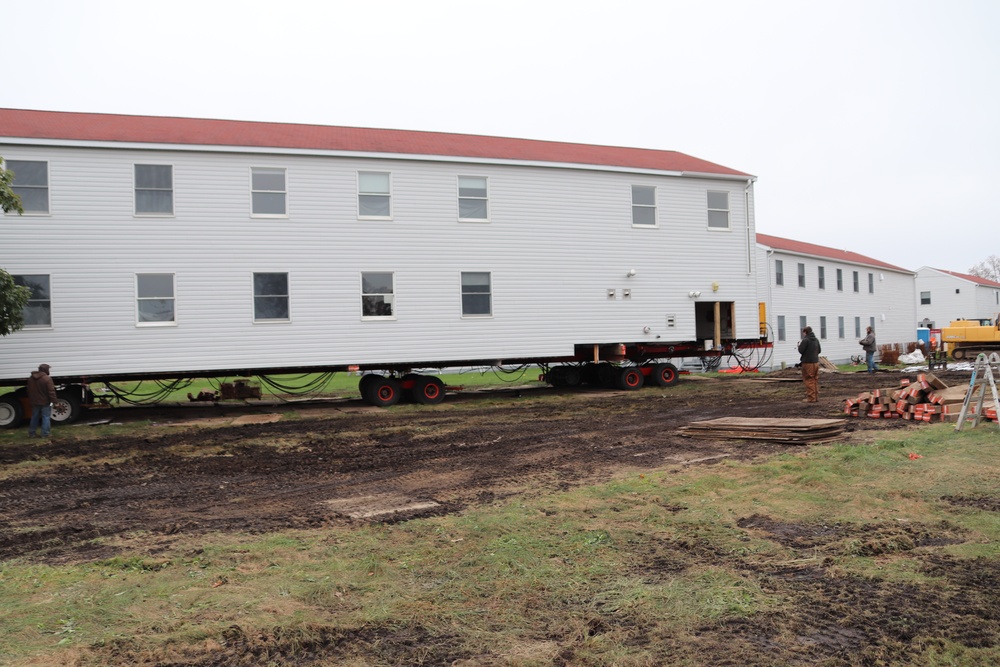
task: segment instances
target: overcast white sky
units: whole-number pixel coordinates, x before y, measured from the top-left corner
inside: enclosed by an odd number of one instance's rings
[[[1000,0],[841,0],[832,3],[803,0],[533,0],[315,0],[175,0],[169,3],[132,0],[0,0],[5,76],[0,106],[12,108],[201,117],[439,131],[676,150],[757,175],[757,231],[857,252],[913,270],[925,265],[963,272],[1000,249],[1000,20]]]

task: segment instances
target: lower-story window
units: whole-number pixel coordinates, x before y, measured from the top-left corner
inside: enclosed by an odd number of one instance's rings
[[[487,272],[462,272],[461,276],[462,294],[462,316],[492,316],[491,295],[491,274]]]
[[[28,302],[23,311],[23,325],[25,329],[36,328],[50,328],[52,324],[51,299],[50,292],[50,275],[34,274],[36,275],[12,275],[15,285],[29,288],[31,292]]]
[[[141,325],[157,325],[174,324],[175,317],[174,273],[143,273],[136,276],[137,312],[137,323]]]
[[[843,316],[838,316],[838,336],[841,340],[845,338],[845,322]]]
[[[286,321],[290,319],[288,279],[288,273],[253,273],[254,312],[254,322],[275,321]]]
[[[827,337],[827,320],[826,316],[820,316],[820,339],[824,341]]]
[[[780,342],[786,341],[786,327],[785,316],[781,315],[777,317],[777,340]]]
[[[361,276],[362,284],[362,316],[366,318],[388,318],[394,316],[394,277],[392,272],[363,272]]]

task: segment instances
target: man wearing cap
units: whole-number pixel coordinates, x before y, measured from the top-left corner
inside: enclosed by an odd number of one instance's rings
[[[57,399],[54,383],[49,374],[50,366],[46,364],[41,364],[37,371],[32,372],[27,382],[27,394],[32,407],[32,413],[29,428],[29,437],[35,437],[40,421],[41,429],[41,436],[46,437],[50,436],[51,414],[52,405]]]

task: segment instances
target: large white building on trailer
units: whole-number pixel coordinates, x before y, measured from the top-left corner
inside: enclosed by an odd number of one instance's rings
[[[948,326],[951,321],[962,319],[995,319],[1000,311],[1000,283],[984,278],[962,273],[932,268],[924,266],[916,271],[916,326],[941,329]]]
[[[596,358],[615,344],[636,346],[691,342],[710,347],[759,336],[752,175],[679,153],[466,135],[302,125],[1,109],[0,150],[26,212],[0,217],[0,266],[33,289],[26,328],[0,340],[0,383],[13,385],[44,361],[58,378],[276,371],[280,369],[422,367],[569,357],[591,349]]]
[[[878,344],[912,342],[916,340],[914,300],[914,272],[853,252],[757,233],[759,300],[767,304],[767,320],[774,346],[771,367],[792,366],[801,359],[797,349],[803,327],[810,325],[821,342],[823,356],[835,363],[843,363],[863,353],[857,341],[865,335],[866,327],[873,326]]]

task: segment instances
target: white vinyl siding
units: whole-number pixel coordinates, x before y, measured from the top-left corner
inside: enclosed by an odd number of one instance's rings
[[[286,169],[282,168],[260,167],[252,167],[251,172],[251,196],[252,216],[257,217],[275,217],[279,218],[287,216],[287,198]]]
[[[47,162],[40,161],[8,160],[4,163],[5,169],[15,172],[11,186],[14,193],[20,198],[24,214],[49,214],[49,187],[48,166]]]

